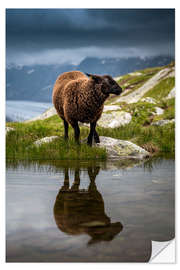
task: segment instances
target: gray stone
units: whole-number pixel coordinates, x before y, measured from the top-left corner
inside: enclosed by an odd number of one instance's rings
[[[122,126],[129,123],[130,122],[132,118],[131,114],[123,111],[113,111],[115,112],[107,113],[103,113],[101,117],[97,123],[98,126],[106,128],[114,128]]]
[[[115,82],[116,81],[119,81],[123,76],[116,76],[118,77],[114,77]]]
[[[14,128],[10,127],[6,127],[6,136],[8,132],[16,130]]]
[[[145,97],[147,98],[142,98],[141,101],[144,102],[151,103],[152,104],[156,104],[157,101],[153,98],[149,97]]]
[[[103,111],[103,112],[112,111],[120,110],[122,108],[118,105],[105,105]]]
[[[164,113],[164,110],[158,107],[155,107],[156,112],[151,113],[154,115],[160,115]]]
[[[143,74],[139,72],[133,72],[128,74],[128,75],[135,76],[139,76]]]
[[[48,118],[52,116],[57,114],[57,113],[54,107],[50,107],[52,108],[47,109],[45,112],[40,115],[29,120],[24,121],[25,123],[32,122],[38,120],[43,120]],[[105,105],[103,111],[105,112],[110,111],[114,111],[119,110],[122,108],[118,105]]]
[[[172,67],[171,72],[170,71],[164,79],[172,77],[175,77],[175,69],[176,68]]]
[[[168,99],[175,98],[175,94],[176,94],[175,90],[175,86],[170,92],[166,98],[164,99]]]
[[[41,139],[34,142],[35,145],[39,146],[45,143],[49,143],[53,141],[54,140],[60,138],[57,136],[51,136],[49,137],[45,137]]]
[[[50,107],[52,108],[47,109],[45,112],[40,115],[29,120],[24,121],[25,123],[32,122],[38,120],[43,120],[48,118],[52,116],[57,114],[57,113],[54,107]]]
[[[174,123],[175,121],[175,119],[169,120],[167,119],[163,119],[165,120],[161,120],[154,122],[153,121],[151,125],[160,126],[162,126],[170,123]]]
[[[125,158],[138,159],[143,159],[149,157],[150,155],[147,151],[142,148],[131,142],[122,140],[116,139],[109,137],[100,136],[100,143],[95,145],[99,147],[106,148],[107,154],[108,154],[108,158],[113,159]]]

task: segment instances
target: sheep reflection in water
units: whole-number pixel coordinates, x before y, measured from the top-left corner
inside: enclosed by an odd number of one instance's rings
[[[106,215],[104,207],[104,203],[103,198],[101,194],[97,189],[95,179],[100,169],[99,167],[89,167],[88,172],[90,183],[87,190],[79,190],[80,182],[80,173],[79,168],[75,168],[74,182],[71,188],[69,186],[69,179],[68,168],[64,168],[64,184],[61,188],[57,196],[54,207],[54,215],[56,223],[59,229],[64,232],[71,235],[88,234],[91,238],[87,244],[93,244],[102,241],[111,241],[115,236],[121,232],[123,227],[120,222],[111,223],[110,218]]]

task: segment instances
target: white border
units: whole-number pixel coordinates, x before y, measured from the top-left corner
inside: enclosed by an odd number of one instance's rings
[[[5,1],[1,1],[0,6],[0,31],[1,35],[0,46],[0,81],[1,85],[0,112],[0,126],[1,130],[0,135],[0,146],[1,144],[0,153],[0,180],[0,193],[1,203],[0,212],[1,222],[1,226],[0,257],[1,269],[13,267],[13,269],[20,269],[36,267],[46,269],[50,267],[61,268],[82,269],[87,268],[98,267],[98,270],[105,269],[114,268],[118,268],[123,267],[123,269],[128,269],[132,267],[136,269],[143,268],[144,270],[144,266],[156,268],[164,267],[162,269],[169,268],[169,264],[164,265],[146,264],[123,264],[114,263],[112,264],[108,263],[104,264],[103,263],[93,264],[75,263],[77,264],[57,263],[37,263],[39,264],[33,263],[13,263],[9,264],[5,263],[5,197],[4,193],[5,189],[5,165],[4,161],[5,155],[4,153],[5,149],[4,144],[5,140],[4,138],[5,134],[4,130],[5,118],[5,8],[176,8],[176,18],[177,20],[176,25],[180,25],[178,21],[180,17],[178,5],[179,1],[172,1],[156,0],[146,1],[142,0],[130,1],[97,1],[93,0],[89,1],[66,1],[52,0],[47,2],[43,1],[32,0],[27,2],[27,1],[18,0],[14,1],[7,0]],[[176,190],[179,190],[178,183],[178,173],[176,177]],[[178,40],[177,31],[176,32],[176,48],[179,48],[178,44]],[[178,67],[178,54],[176,49],[176,67]],[[177,119],[179,112],[179,106],[176,105],[176,113]],[[179,220],[178,211],[176,211],[176,229],[177,227],[177,220]],[[176,130],[177,132],[176,139],[178,136],[178,129],[179,131],[178,120],[176,124],[177,126]],[[176,148],[179,153],[179,147],[178,142],[176,142]],[[176,90],[178,85],[178,77],[177,75],[176,86]],[[170,266],[173,267],[178,267],[178,263]],[[179,103],[178,94],[177,92],[177,99],[176,104]],[[177,200],[176,206],[178,206],[178,196],[176,196]],[[178,152],[176,157],[178,158]],[[166,253],[166,257],[168,256]]]

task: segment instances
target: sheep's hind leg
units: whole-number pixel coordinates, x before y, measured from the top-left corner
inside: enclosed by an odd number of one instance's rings
[[[92,146],[92,142],[94,135],[96,124],[96,122],[92,123],[90,123],[90,132],[88,136],[87,144],[91,146]]]
[[[67,121],[65,119],[64,121],[64,139],[67,140],[68,138],[68,128],[69,126]]]
[[[80,131],[79,126],[77,121],[75,121],[71,123],[72,128],[73,126],[74,132],[75,140],[79,145],[79,141]]]

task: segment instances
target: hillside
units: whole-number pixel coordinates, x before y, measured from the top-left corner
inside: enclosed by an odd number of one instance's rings
[[[99,74],[108,74],[114,77],[115,76],[121,75],[141,69],[148,67],[162,66],[167,64],[173,59],[166,56],[159,56],[155,57],[143,58],[138,57],[122,58],[97,58],[87,57],[77,65],[68,64],[56,65],[42,65],[22,66],[8,65],[6,71],[6,100],[23,100],[32,101],[47,102],[51,102],[52,91],[54,83],[59,74],[67,71],[74,70],[79,70],[85,72]]]
[[[100,135],[117,139],[129,141],[141,147],[154,155],[169,155],[174,156],[175,148],[175,121],[175,71],[174,62],[166,66],[144,69],[115,78],[124,90],[121,96],[110,96],[105,105],[103,114],[98,122],[97,129]],[[94,147],[90,148],[84,143],[79,147],[74,143],[72,127],[70,130],[70,140],[68,144],[65,144],[63,138],[63,123],[56,114],[53,108],[49,108],[45,113],[34,119],[23,123],[7,123],[7,126],[13,128],[7,134],[7,158],[34,159],[40,158],[47,159],[106,159],[106,149]],[[59,136],[52,138],[56,139],[47,144],[43,144],[38,147],[32,146],[35,141],[50,136]],[[81,140],[87,137],[89,130],[86,125],[81,125]]]

